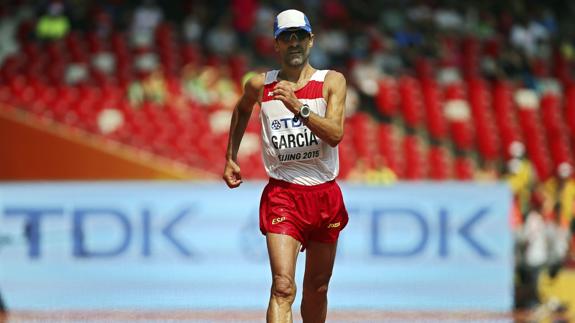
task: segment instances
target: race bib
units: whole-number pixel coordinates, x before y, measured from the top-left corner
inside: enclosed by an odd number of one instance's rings
[[[296,117],[282,117],[270,121],[270,143],[276,151],[280,162],[301,161],[315,159],[323,157],[321,146],[321,140],[303,124],[302,120]]]

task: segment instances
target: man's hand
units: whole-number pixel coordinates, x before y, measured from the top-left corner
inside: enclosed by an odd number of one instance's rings
[[[296,96],[294,92],[294,87],[290,82],[286,81],[281,81],[276,84],[273,91],[274,99],[281,100],[288,109],[292,112],[297,115],[302,105],[302,104]]]
[[[240,171],[240,167],[232,160],[228,159],[225,166],[224,171],[223,178],[230,189],[231,188],[236,188],[242,183]]]

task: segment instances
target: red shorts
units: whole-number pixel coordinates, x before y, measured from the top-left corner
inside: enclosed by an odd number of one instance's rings
[[[312,186],[294,184],[271,178],[263,192],[260,205],[260,230],[265,236],[268,232],[289,235],[302,243],[302,251],[307,245],[308,241],[313,241],[327,243],[335,243],[341,230],[348,224],[348,214],[345,207],[341,191],[337,183],[332,181]]]

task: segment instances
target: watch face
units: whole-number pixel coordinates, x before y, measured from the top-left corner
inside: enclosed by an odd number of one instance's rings
[[[301,109],[300,111],[300,115],[305,118],[309,117],[310,113],[311,115],[311,110],[309,106],[306,104],[304,104]]]

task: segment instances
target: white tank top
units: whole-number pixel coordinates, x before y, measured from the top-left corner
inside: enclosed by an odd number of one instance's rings
[[[294,118],[294,114],[288,110],[280,100],[274,100],[272,92],[277,82],[278,70],[274,70],[266,73],[260,113],[260,119],[262,126],[262,152],[264,164],[267,173],[270,177],[292,183],[303,185],[316,185],[335,179],[339,171],[338,149],[331,146],[313,134],[301,120]],[[325,117],[327,103],[323,96],[323,83],[328,70],[317,70],[306,85],[294,93],[303,104],[308,105],[312,111],[320,116]]]

